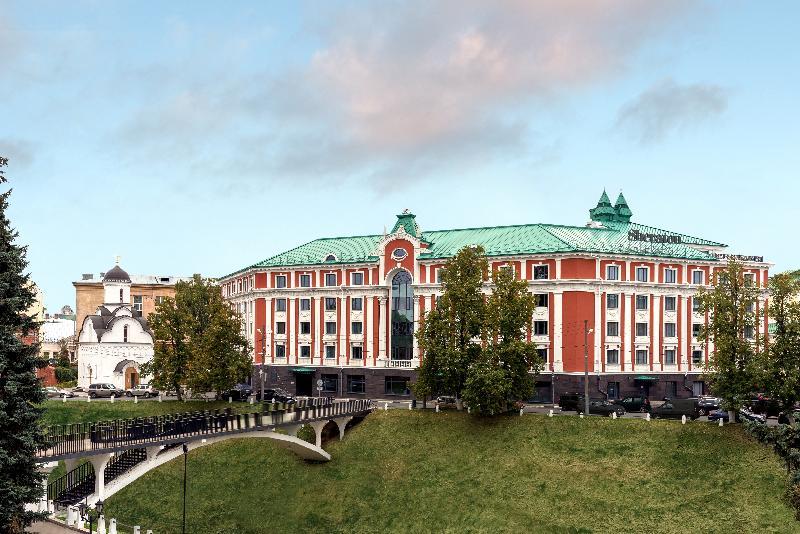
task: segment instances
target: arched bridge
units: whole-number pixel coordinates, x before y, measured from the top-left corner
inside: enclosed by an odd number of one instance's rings
[[[370,400],[354,400],[308,399],[289,405],[279,403],[265,404],[262,410],[248,413],[234,414],[230,410],[190,412],[143,418],[50,426],[45,429],[47,445],[36,454],[40,462],[52,470],[60,459],[65,461],[68,473],[47,485],[46,499],[38,505],[41,510],[72,504],[80,501],[95,502],[109,497],[147,472],[183,454],[184,446],[189,450],[233,438],[269,438],[309,461],[328,461],[332,457],[321,448],[323,430],[333,431],[341,440],[349,423],[362,419],[374,408]],[[305,425],[312,426],[316,435],[316,444],[309,443],[297,437],[297,432]],[[87,463],[76,466],[79,459],[88,459]]]

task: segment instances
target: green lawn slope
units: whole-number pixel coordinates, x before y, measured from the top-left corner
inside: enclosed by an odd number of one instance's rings
[[[484,421],[456,412],[433,413],[400,410],[374,413],[346,435],[345,440],[326,446],[334,460],[325,464],[307,464],[268,440],[239,439],[200,449],[189,454],[188,533],[316,532],[794,532],[800,531],[790,509],[780,500],[786,478],[772,452],[751,440],[737,427],[692,423],[596,418],[525,416]],[[146,475],[106,501],[107,516],[162,533],[180,532],[183,462],[180,458]]]

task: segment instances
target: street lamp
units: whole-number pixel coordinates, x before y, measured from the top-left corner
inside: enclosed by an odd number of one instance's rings
[[[104,504],[102,500],[98,500],[94,507],[94,510],[85,502],[79,504],[78,509],[81,519],[89,522],[89,533],[91,534],[93,527],[93,521],[95,518],[99,518],[102,513]]]
[[[183,492],[183,511],[182,530],[182,534],[186,534],[186,499],[187,477],[187,468],[188,448],[185,442],[182,445],[184,460]]]
[[[584,402],[585,406],[584,413],[589,417],[589,396],[588,373],[588,335],[594,331],[588,328],[588,320],[584,320]]]

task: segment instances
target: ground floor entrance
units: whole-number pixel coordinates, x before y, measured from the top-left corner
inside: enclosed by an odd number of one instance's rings
[[[303,373],[297,372],[295,375],[295,385],[296,383],[295,394],[298,396],[313,396],[313,387],[314,373],[302,372]]]
[[[125,389],[131,389],[138,385],[139,385],[139,375],[137,369],[133,367],[128,367],[125,371]]]

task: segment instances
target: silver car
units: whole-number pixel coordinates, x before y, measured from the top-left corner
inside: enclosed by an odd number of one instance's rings
[[[114,384],[108,383],[95,383],[90,385],[87,389],[88,396],[91,398],[96,398],[105,397],[109,398],[112,396],[119,397],[124,394],[124,390],[118,389]]]

